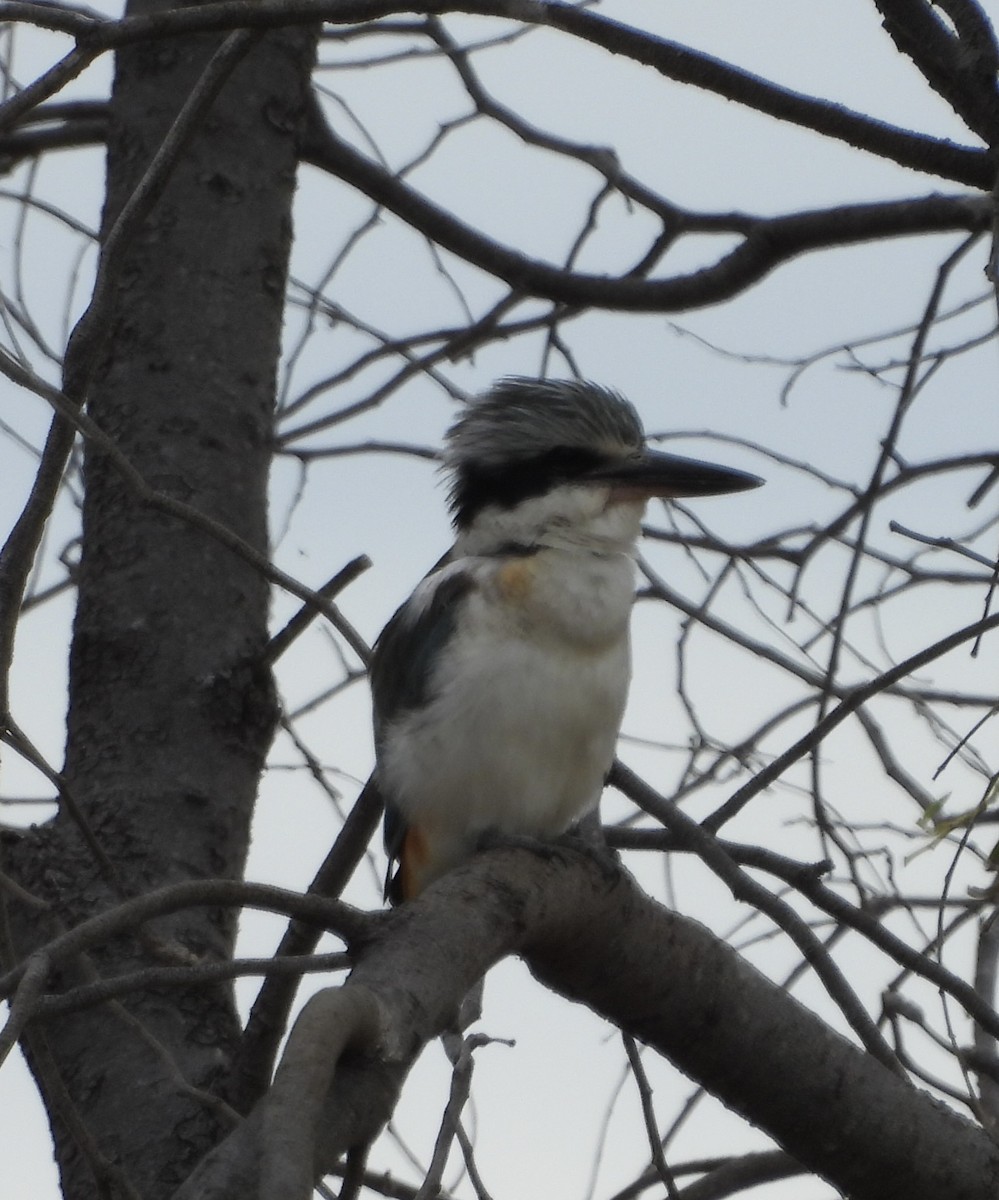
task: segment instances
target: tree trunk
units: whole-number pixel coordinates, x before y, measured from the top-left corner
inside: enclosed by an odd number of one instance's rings
[[[6,867],[52,905],[65,925],[129,896],[177,880],[242,874],[256,789],[276,716],[272,682],[260,656],[267,637],[267,584],[257,571],[203,531],[138,500],[107,455],[85,446],[82,562],[71,656],[65,783],[114,869],[100,865],[66,811],[13,846]],[[256,38],[201,116],[157,201],[115,261],[112,304],[88,389],[89,413],[152,486],[228,527],[258,551],[266,551],[266,490],[299,130],[304,114],[316,33],[294,27]],[[48,1024],[28,1038],[28,1057],[51,1112],[64,1191],[72,1200],[116,1194],[126,1180],[145,1200],[169,1195],[220,1133],[218,1108],[207,1094],[222,1091],[239,1027],[229,987],[141,995]],[[137,43],[118,54],[112,101],[103,243],[221,40],[214,36]],[[72,979],[190,955],[219,959],[232,953],[234,914],[195,908],[158,925],[150,938],[117,941],[73,970]],[[19,958],[51,933],[15,910],[10,924]],[[153,0],[136,0],[131,14],[163,8]]]

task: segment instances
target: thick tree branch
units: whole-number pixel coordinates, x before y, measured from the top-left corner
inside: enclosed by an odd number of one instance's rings
[[[969,2],[941,4],[955,22],[956,36],[926,0],[876,0],[877,7],[884,17],[885,28],[901,52],[909,57],[930,85],[953,109],[958,116],[989,146],[994,146],[999,132],[999,93],[996,89],[996,73],[999,63],[994,37],[987,20],[974,3]]]
[[[304,151],[308,160],[345,181],[445,249],[521,291],[565,304],[625,311],[677,311],[706,306],[730,298],[765,277],[779,265],[809,251],[885,238],[932,232],[986,230],[992,217],[988,199],[968,196],[931,196],[919,199],[846,206],[773,218],[745,218],[741,223],[747,232],[740,244],[709,267],[667,279],[598,276],[564,270],[526,256],[489,239],[400,180],[395,174],[360,153],[330,128],[319,139],[314,133]]]
[[[293,1028],[271,1089],[262,1106],[262,1157],[260,1177],[255,1194],[262,1200],[307,1200],[311,1194],[324,1100],[333,1082],[341,1055],[358,1049],[372,1055],[378,1051],[383,1019],[378,997],[356,984],[350,987],[324,989],[309,1000]]]
[[[725,62],[571,4],[533,0],[468,0],[424,4],[420,11],[437,15],[453,12],[473,13],[559,29],[576,37],[650,67],[666,77],[705,89],[777,118],[810,129],[907,166],[985,190],[991,186],[991,172],[986,152],[917,134],[875,120],[845,107],[788,90]],[[242,27],[270,27],[320,19],[343,26],[413,10],[397,0],[260,0],[251,7],[239,0],[225,0],[193,9],[173,10],[100,23],[92,14],[66,7],[7,2],[0,5],[0,18],[31,23],[73,34],[90,54],[153,37],[175,36],[187,32],[216,31]],[[913,0],[897,0],[897,6],[909,10]],[[884,3],[882,12],[894,6]]]
[[[889,1069],[902,1074],[897,1060],[846,979],[807,922],[788,905],[745,872],[713,837],[677,806],[658,794],[621,762],[615,761],[610,782],[618,787],[692,850],[729,888],[735,898],[749,904],[766,915],[793,940],[805,960],[816,974],[866,1049]]]
[[[988,1135],[884,1068],[751,967],[698,923],[667,910],[646,896],[625,873],[615,877],[573,850],[559,849],[544,855],[505,849],[480,856],[392,914],[358,953],[358,964],[345,990],[363,986],[382,1006],[381,1054],[345,1056],[337,1065],[325,1115],[321,1166],[325,1171],[389,1117],[397,1088],[425,1042],[448,1026],[464,994],[489,966],[509,953],[520,953],[541,981],[568,998],[585,1004],[654,1049],[778,1141],[793,1156],[855,1200],[991,1200],[999,1183],[999,1151]],[[255,1179],[263,1106],[206,1160],[181,1189],[175,1200],[236,1198]]]
[[[949,970],[934,956],[909,944],[882,923],[881,914],[892,905],[874,899],[866,909],[856,906],[821,880],[830,863],[800,863],[760,847],[720,840],[718,844],[733,863],[767,872],[786,883],[835,920],[838,926],[854,929],[911,973],[931,981],[942,994],[953,996],[974,1019],[983,1036],[999,1041],[999,1014],[980,988],[971,985]],[[608,844],[617,849],[699,853],[700,839],[689,836],[692,820],[681,813],[681,821],[672,823],[670,828],[605,828]],[[629,793],[638,791],[648,794],[652,790],[636,776],[631,775],[632,784],[619,770],[616,784]],[[656,797],[673,811],[676,803]],[[975,906],[975,900],[964,902]]]

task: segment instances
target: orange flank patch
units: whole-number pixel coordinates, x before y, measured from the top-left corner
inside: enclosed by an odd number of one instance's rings
[[[425,885],[424,875],[430,859],[430,846],[423,830],[415,826],[410,826],[406,832],[399,858],[399,889],[403,901],[415,898],[423,889]]]
[[[496,578],[501,593],[504,599],[515,604],[526,599],[531,587],[533,575],[533,563],[531,558],[517,558],[505,563],[499,568]]]

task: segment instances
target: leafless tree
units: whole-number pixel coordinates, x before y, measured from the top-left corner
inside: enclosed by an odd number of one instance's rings
[[[0,1],[4,21],[2,334],[4,486],[13,513],[0,557],[0,651],[8,822],[0,833],[0,959],[8,1011],[0,1058],[20,1043],[48,1114],[65,1197],[308,1197],[314,1187],[400,1197],[445,1195],[444,1172],[461,1162],[460,1193],[487,1196],[466,1112],[483,1031],[454,1031],[461,999],[501,959],[520,955],[541,987],[591,1009],[620,1034],[623,1066],[640,1099],[642,1160],[629,1180],[591,1193],[705,1200],[790,1177],[855,1198],[993,1198],[999,1185],[999,1015],[996,1011],[994,667],[997,444],[994,425],[999,44],[977,0],[871,0],[872,27],[944,102],[967,136],[942,137],[802,93],[669,38],[667,6],[637,29],[593,4],[506,0],[410,5],[378,0],[230,0],[180,7],[133,0],[120,18],[73,4]],[[611,313],[766,391],[774,421],[680,431],[646,408],[653,434],[711,436],[770,481],[750,504],[653,512],[640,568],[638,670],[667,713],[623,742],[602,813],[621,871],[568,846],[552,855],[491,849],[393,913],[379,904],[376,797],[352,782],[369,751],[355,741],[373,614],[388,615],[361,554],[406,560],[403,480],[428,481],[446,414],[494,373],[585,373],[616,384],[599,352]],[[539,66],[580,55],[579,93],[640,87],[673,115],[705,92],[843,151],[845,161],[898,167],[907,194],[796,207],[776,169],[773,212],[691,205],[678,178],[697,164],[663,160],[650,113],[645,152],[571,136],[529,87]],[[919,305],[858,336],[777,355],[710,343],[693,310],[753,302],[809,255],[821,266],[849,247],[866,265],[844,292],[859,298],[894,244],[911,248]],[[307,794],[319,870],[292,857],[283,888],[246,876],[261,779],[269,797]],[[426,1044],[444,1033],[453,1071],[436,1142],[406,1165],[392,1120],[406,1076]],[[706,1095],[745,1119],[742,1138],[711,1136],[711,1156],[686,1154],[684,1137]],[[287,922],[273,957],[236,955],[238,923],[259,909]],[[842,456],[828,455],[811,380],[843,379]],[[59,637],[70,650],[63,763],[48,731],[61,707]],[[86,191],[106,151],[106,182],[99,225]],[[288,531],[310,511],[308,560]],[[291,1021],[303,976],[323,984]],[[236,1005],[235,979],[256,980],[247,1008]],[[711,897],[739,902],[721,919]]]

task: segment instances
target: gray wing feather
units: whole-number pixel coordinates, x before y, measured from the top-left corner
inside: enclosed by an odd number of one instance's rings
[[[370,674],[373,703],[376,759],[384,742],[389,725],[405,713],[426,703],[432,694],[436,661],[454,632],[462,600],[476,586],[471,574],[451,570],[436,586],[429,600],[418,604],[411,600],[400,607],[379,636],[373,649]],[[391,860],[397,858],[405,836],[405,821],[384,786],[385,808],[384,844]]]

